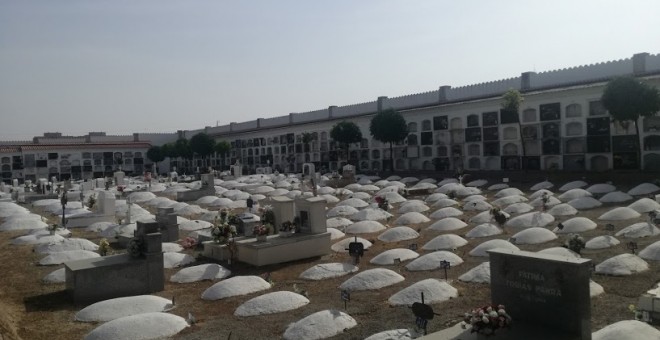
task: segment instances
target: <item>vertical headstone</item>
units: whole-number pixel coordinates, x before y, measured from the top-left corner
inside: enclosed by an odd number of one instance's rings
[[[591,305],[589,283],[590,278],[591,260],[580,258],[568,258],[554,255],[498,249],[489,250],[491,274],[491,299],[493,304],[503,304],[516,325],[511,332],[527,329],[532,329],[533,334],[511,334],[512,338],[537,338],[535,334],[544,334],[543,339],[591,340]],[[519,327],[520,324],[528,327]]]
[[[177,220],[177,216],[174,212],[174,208],[158,208],[156,217],[156,221],[158,222],[163,241],[166,242],[171,242],[175,241],[179,239],[179,229]]]
[[[306,198],[308,199],[302,198],[298,199],[295,204],[296,216],[300,217],[300,222],[301,224],[300,229],[301,233],[308,234],[321,234],[327,232],[327,220],[325,215],[327,203],[324,198],[318,197]]]
[[[293,222],[295,215],[295,209],[293,200],[285,196],[278,196],[271,198],[269,203],[272,207],[275,219],[275,228],[278,230],[282,223],[286,221]]]
[[[121,186],[126,185],[124,177],[125,177],[125,173],[122,171],[116,171],[113,176],[114,177],[114,181],[117,186]]]
[[[115,196],[111,192],[107,191],[99,191],[96,193],[98,197],[97,202],[97,212],[102,215],[107,216],[113,216],[115,213]]]

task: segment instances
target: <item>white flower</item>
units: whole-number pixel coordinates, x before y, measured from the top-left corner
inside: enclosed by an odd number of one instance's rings
[[[492,311],[489,312],[489,316],[492,317],[496,317],[498,316],[498,312],[490,310]]]
[[[485,323],[489,323],[489,318],[485,316],[483,316],[481,320],[481,321]]]

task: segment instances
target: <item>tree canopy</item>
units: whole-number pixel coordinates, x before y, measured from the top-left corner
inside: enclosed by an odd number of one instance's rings
[[[509,89],[502,97],[502,104],[501,102],[502,109],[509,111],[518,112],[520,105],[524,100],[523,96],[519,91],[514,89]]]
[[[393,143],[402,142],[406,138],[408,134],[406,121],[401,114],[391,109],[380,112],[370,121],[370,132],[374,139],[384,143]]]
[[[165,158],[165,156],[161,147],[159,146],[152,146],[147,150],[146,155],[148,159],[155,163],[162,162]]]
[[[215,144],[214,151],[221,155],[222,156],[226,156],[224,155],[228,154],[231,149],[231,147],[230,143],[224,140],[223,140],[221,141],[220,141]]]
[[[660,93],[657,88],[639,80],[631,77],[620,77],[612,80],[608,83],[601,98],[602,104],[609,112],[613,120],[622,122],[631,120],[636,122],[640,116],[650,116],[660,111]]]
[[[362,134],[360,129],[355,123],[347,121],[343,121],[334,125],[330,132],[330,135],[332,139],[341,144],[345,144],[348,149],[348,145],[352,143],[358,143],[362,141]]]
[[[193,153],[188,140],[183,138],[182,138],[180,139],[179,139],[175,142],[174,147],[177,157],[181,157],[185,159],[192,159]]]
[[[199,155],[200,157],[205,158],[210,155],[214,152],[214,148],[215,142],[208,134],[204,133],[198,133],[191,138],[189,143],[191,151],[195,154]]]

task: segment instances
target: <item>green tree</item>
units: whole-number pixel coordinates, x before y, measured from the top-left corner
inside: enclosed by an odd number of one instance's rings
[[[392,171],[394,170],[393,161],[393,143],[396,143],[404,141],[408,135],[407,124],[405,120],[401,114],[391,109],[377,113],[370,122],[370,131],[371,135],[374,139],[384,143],[389,143],[390,149],[390,166]]]
[[[612,80],[607,84],[601,98],[602,105],[608,110],[613,121],[619,122],[626,129],[631,120],[635,126],[636,136],[635,140],[637,147],[637,158],[638,166],[641,170],[641,146],[639,142],[639,127],[637,123],[640,117],[654,116],[660,109],[660,91],[655,87],[632,77],[620,77]]]
[[[315,139],[313,134],[309,132],[303,132],[302,135],[302,141],[305,146],[305,152],[309,152],[310,149],[309,144],[310,143]]]
[[[220,155],[222,163],[221,164],[222,168],[224,165],[224,159],[230,151],[231,149],[231,145],[228,141],[223,140],[216,143],[214,148],[215,152],[216,152]]]
[[[174,149],[177,157],[184,160],[183,165],[181,170],[185,172],[189,170],[189,166],[188,161],[192,159],[193,153],[188,140],[183,138],[177,140],[174,144]]]
[[[158,163],[162,161],[166,158],[165,157],[163,153],[163,149],[159,146],[152,146],[147,150],[146,155],[148,159],[152,161],[155,165],[154,168],[154,172],[157,172],[158,164]]]
[[[208,157],[214,152],[215,140],[211,138],[208,134],[204,133],[198,133],[191,138],[189,143],[191,151],[202,158],[203,162],[205,168],[208,167]]]
[[[514,113],[517,121],[518,126],[518,130],[521,143],[521,148],[523,159],[526,155],[525,143],[522,132],[521,120],[519,114],[519,110],[520,104],[524,101],[524,97],[522,95],[519,91],[514,89],[509,89],[502,97],[502,101],[501,106],[503,112],[509,112]],[[521,168],[525,169],[524,162],[525,161],[521,161]]]
[[[362,140],[362,134],[360,129],[355,123],[347,121],[341,121],[333,126],[330,132],[330,137],[342,146],[343,146],[346,153],[346,158],[349,159],[349,148],[351,143],[360,143]]]

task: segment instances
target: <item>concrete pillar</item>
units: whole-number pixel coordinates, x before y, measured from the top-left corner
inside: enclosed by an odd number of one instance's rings
[[[230,122],[229,126],[229,130],[230,132],[234,131],[234,125],[237,123],[233,122]]]
[[[439,97],[438,99],[440,103],[447,102],[448,100],[448,93],[451,88],[451,86],[445,85],[444,86],[440,86],[439,91]]]
[[[537,74],[534,72],[525,72],[521,74],[521,85],[520,87],[522,91],[530,89],[532,87],[531,80],[532,75]]]
[[[263,118],[258,118],[256,122],[257,122],[257,128],[260,128],[261,127],[261,123],[263,120]]]
[[[377,111],[379,112],[383,111],[384,107],[385,101],[387,101],[388,97],[386,96],[379,96],[377,100]]]
[[[337,106],[336,106],[332,105],[334,106],[329,106],[328,109],[328,118],[333,118],[334,116],[335,111],[337,108]]]
[[[633,74],[636,75],[642,74],[646,73],[646,59],[648,55],[649,57],[649,53],[644,52],[642,53],[638,53],[633,55],[632,59],[633,63]]]

